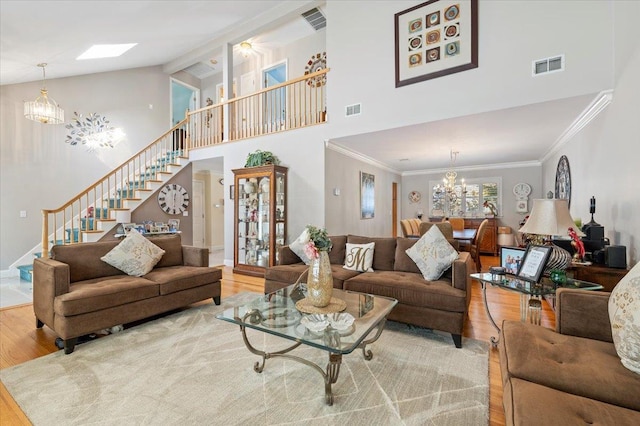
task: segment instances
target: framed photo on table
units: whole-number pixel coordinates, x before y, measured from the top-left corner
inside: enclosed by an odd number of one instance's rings
[[[507,274],[516,275],[521,264],[526,250],[524,248],[516,247],[501,247],[500,251],[500,255],[501,261],[500,266],[504,267]]]
[[[395,84],[399,87],[471,69],[478,67],[478,0],[431,0],[394,14],[395,40]]]
[[[551,246],[534,245],[530,244],[527,248],[517,273],[517,277],[528,281],[538,283],[541,277],[545,266],[552,250]]]

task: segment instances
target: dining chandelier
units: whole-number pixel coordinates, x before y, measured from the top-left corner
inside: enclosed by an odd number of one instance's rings
[[[457,173],[454,169],[454,167],[459,151],[454,151],[453,148],[450,152],[450,165],[449,170],[445,173],[445,177],[443,179],[444,186],[444,190],[449,194],[455,193],[455,187],[456,183]],[[462,190],[464,193],[466,186],[463,179],[461,179]]]
[[[40,91],[40,96],[34,101],[25,101],[24,106],[24,116],[28,119],[40,122],[46,124],[60,124],[64,122],[64,110],[58,106],[54,100],[48,97],[48,93],[45,84],[46,77],[45,72],[46,63],[40,63],[37,66],[42,68],[43,76],[43,80],[42,87]]]

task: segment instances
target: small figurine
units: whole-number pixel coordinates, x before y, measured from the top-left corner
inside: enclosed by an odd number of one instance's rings
[[[568,233],[572,240],[571,244],[576,251],[572,259],[577,262],[582,262],[583,258],[584,260],[585,250],[584,244],[581,240],[574,229],[570,227],[568,229]]]

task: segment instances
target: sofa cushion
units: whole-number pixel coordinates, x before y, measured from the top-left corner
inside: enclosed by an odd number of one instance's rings
[[[375,243],[362,244],[356,244],[346,243],[345,258],[344,269],[352,270],[358,272],[373,271],[371,268],[373,261],[375,247]]]
[[[638,411],[640,411],[640,375],[630,371],[622,365],[612,343],[560,334],[546,328],[516,321],[503,321],[501,344],[501,368],[503,381],[506,386],[510,378],[514,377],[532,382],[561,391]]]
[[[148,238],[150,241],[161,249],[165,251],[160,260],[155,266],[158,268],[173,266],[184,265],[183,259],[182,244],[180,234],[174,234],[174,235],[151,237]]]
[[[640,425],[640,412],[563,392],[523,380],[514,378],[504,390],[503,398],[505,411],[506,424],[515,425],[535,424],[540,425],[581,425],[594,424],[624,426]]]
[[[347,241],[347,235],[342,235],[340,236],[330,236],[332,244],[332,248],[329,252],[329,259],[331,264],[342,265],[344,264],[346,243]]]
[[[351,235],[347,235],[347,243],[358,244],[364,244],[374,242],[375,244],[375,248],[372,268],[377,271],[379,270],[384,271],[393,271],[394,265],[396,242],[396,238],[386,237],[366,237]]]
[[[452,263],[458,256],[457,251],[451,246],[438,227],[433,226],[429,229],[412,247],[406,250],[407,255],[414,261],[426,280],[436,280],[441,277],[444,271],[450,268]]]
[[[121,270],[127,274],[133,276],[142,276],[148,273],[159,261],[162,256],[165,252],[142,235],[136,231],[130,231],[125,239],[100,259],[105,262]]]
[[[397,244],[395,253],[394,270],[396,271],[400,271],[416,273],[421,274],[421,272],[414,261],[407,255],[406,251],[414,245],[418,240],[417,238],[397,238]]]
[[[217,268],[186,266],[174,266],[163,268],[155,268],[143,277],[158,284],[160,295],[164,295],[216,282],[220,280],[222,276],[221,270]]]
[[[102,242],[62,245],[54,245],[51,250],[51,258],[69,265],[70,282],[72,283],[97,278],[118,275],[123,275],[122,271],[102,261],[101,258],[120,243],[117,241],[109,241],[107,242]]]
[[[376,271],[362,273],[344,282],[344,289],[354,291],[378,295],[397,299],[398,303],[420,307],[433,308],[439,310],[457,312],[466,312],[466,291],[451,287],[451,282],[447,280],[425,281],[421,274],[395,271]]]
[[[640,375],[640,263],[637,263],[631,270],[615,287],[611,293],[608,304],[609,317],[612,329],[613,343],[623,365],[630,370]]]
[[[306,246],[309,241],[309,233],[307,228],[305,227],[301,234],[288,246],[307,266],[311,263],[311,259],[308,257],[304,251],[304,247]]]
[[[54,310],[57,315],[70,316],[94,312],[158,296],[159,292],[158,284],[144,278],[124,275],[104,277],[72,283],[69,292],[54,298]]]

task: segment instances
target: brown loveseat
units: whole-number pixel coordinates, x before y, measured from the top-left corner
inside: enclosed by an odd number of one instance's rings
[[[469,253],[459,253],[459,257],[440,279],[433,281],[426,281],[418,268],[405,251],[419,240],[408,238],[377,238],[350,235],[346,236],[331,236],[333,247],[329,253],[332,270],[334,288],[360,292],[395,298],[399,302],[387,318],[397,321],[435,329],[451,333],[456,347],[461,347],[462,341],[461,336],[471,294],[471,282],[469,275],[475,267]],[[265,293],[269,293],[294,283],[307,268],[298,256],[286,245],[279,249],[279,265],[267,268],[265,275]],[[360,272],[344,269],[346,242],[357,244],[375,242],[372,272]]]
[[[209,298],[220,305],[221,285],[221,269],[208,267],[209,258],[207,249],[183,246],[179,234],[149,239],[166,252],[149,273],[141,277],[130,276],[100,259],[120,242],[116,241],[53,246],[50,258],[35,259],[33,273],[33,303],[37,327],[41,328],[46,323],[63,341],[66,355],[72,353],[79,337],[118,325],[132,322],[175,309]]]
[[[622,365],[612,342],[611,328],[608,312],[609,293],[569,289],[559,289],[557,293],[556,331],[530,324],[504,320],[500,345],[500,361],[503,385],[503,402],[507,425],[591,424],[612,425],[640,425],[640,376]]]

